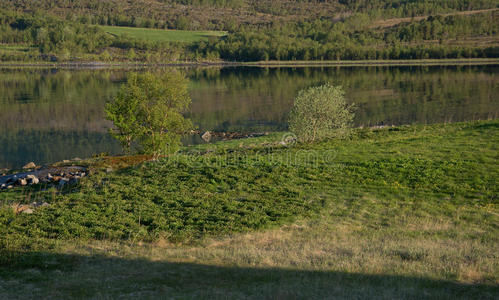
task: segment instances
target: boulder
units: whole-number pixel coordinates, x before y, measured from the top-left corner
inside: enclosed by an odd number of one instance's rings
[[[27,205],[22,205],[18,203],[16,203],[11,206],[15,214],[24,213],[25,213],[26,210],[28,214],[33,213],[33,212],[29,206]]]
[[[27,185],[27,180],[24,178],[19,178],[17,181],[18,185],[25,186]]]
[[[207,131],[200,137],[206,142],[210,142],[212,136],[210,132],[208,131]]]
[[[30,162],[24,166],[23,165],[23,169],[31,169],[36,167],[36,164],[34,162]]]
[[[46,202],[33,202],[31,206],[35,208],[42,207],[46,207],[50,206],[50,204]]]
[[[33,212],[33,210],[29,208],[25,209],[22,211],[22,213],[27,214],[32,214]]]
[[[34,175],[30,174],[26,176],[26,178],[29,184],[37,184],[39,183],[39,179]]]

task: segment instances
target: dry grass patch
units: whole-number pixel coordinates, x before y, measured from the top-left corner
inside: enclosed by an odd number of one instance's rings
[[[373,298],[417,298],[422,295],[432,298],[484,298],[497,296],[499,281],[498,242],[474,238],[474,228],[467,229],[449,219],[443,220],[415,219],[396,229],[403,234],[395,234],[388,228],[363,226],[349,220],[329,217],[327,213],[313,220],[303,220],[276,229],[217,238],[206,238],[194,246],[174,244],[161,239],[152,244],[144,243],[93,241],[61,244],[56,252],[54,268],[33,268],[17,271],[22,280],[3,280],[0,285],[0,297],[12,298],[18,295],[19,287],[23,285],[23,299],[37,298],[41,295],[56,297],[97,298],[143,298],[168,297],[212,299],[233,298],[258,299],[323,299],[333,295],[338,298],[362,297],[368,295]],[[439,236],[442,230],[460,233],[451,238]],[[75,259],[74,267],[64,269],[69,256]],[[62,255],[64,264],[58,265],[58,255]],[[26,286],[26,280],[38,283]]]

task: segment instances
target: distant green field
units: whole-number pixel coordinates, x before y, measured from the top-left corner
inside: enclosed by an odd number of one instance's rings
[[[0,44],[0,50],[17,51],[27,51],[31,48],[23,45],[18,45],[4,44]]]
[[[226,32],[220,31],[198,31],[176,30],[148,29],[150,28],[119,27],[115,26],[99,26],[107,32],[114,35],[119,35],[126,34],[134,38],[139,38],[154,41],[181,42],[194,42],[198,41],[207,40],[211,37],[221,37],[226,35]]]

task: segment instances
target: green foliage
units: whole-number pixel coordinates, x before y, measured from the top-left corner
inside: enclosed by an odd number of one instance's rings
[[[131,49],[128,51],[127,58],[132,61],[136,58],[136,54],[134,50],[132,49]]]
[[[112,58],[111,53],[110,55],[109,51],[105,50],[100,54],[100,59],[105,62],[109,62]]]
[[[133,86],[134,81],[130,81],[138,75],[131,74],[129,78],[128,84],[123,85],[115,98],[113,102],[106,103],[105,111],[106,119],[111,120],[116,128],[110,130],[111,135],[118,140],[122,146],[126,153],[130,153],[132,144],[135,138],[140,135],[138,124],[139,124],[138,116],[139,104],[139,98],[134,95],[134,91],[137,87]]]
[[[300,91],[296,99],[290,114],[289,123],[289,128],[297,137],[300,142],[312,142],[328,138],[348,136],[354,116],[353,105],[347,104],[344,95],[345,94],[342,88],[333,86],[328,84],[317,87],[313,87]]]
[[[39,49],[40,53],[62,53],[63,58],[67,58],[66,52],[87,53],[92,53],[109,45],[112,40],[106,33],[95,26],[91,26],[72,22],[67,22],[53,16],[34,13],[23,13],[4,11],[0,11],[0,43],[30,44],[34,45]]]
[[[180,137],[193,128],[190,120],[184,118],[182,114],[189,106],[191,101],[187,88],[187,80],[178,73],[166,73],[158,75],[150,73],[140,74],[132,73],[114,100],[106,105],[106,117],[113,122],[116,128],[112,134],[119,140],[126,150],[130,150],[133,142],[137,143],[141,152],[151,154],[156,158],[164,154],[174,153],[181,145]]]

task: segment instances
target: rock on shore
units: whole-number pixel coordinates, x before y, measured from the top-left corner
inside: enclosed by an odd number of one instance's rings
[[[29,172],[13,174],[0,177],[0,190],[12,188],[18,186],[30,186],[40,184],[45,184],[51,186],[55,186],[59,188],[62,188],[67,185],[73,185],[77,184],[79,180],[87,175],[86,169],[82,167],[61,167],[59,168],[53,168],[45,169]]]

